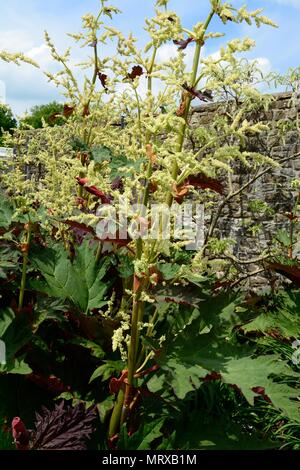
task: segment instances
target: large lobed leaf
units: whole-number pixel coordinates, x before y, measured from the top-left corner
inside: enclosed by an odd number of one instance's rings
[[[5,309],[0,311],[0,340],[5,344],[5,364],[0,364],[0,373],[23,374],[28,374],[32,372],[29,366],[24,362],[22,357],[19,357],[19,352],[25,345],[29,343],[32,337],[32,332],[29,326],[28,319],[25,315],[20,315],[16,317],[11,309]]]
[[[217,416],[213,416],[205,417],[199,413],[194,413],[188,422],[184,433],[178,426],[173,439],[173,448],[188,450],[259,450],[270,449],[278,447],[278,443],[269,441],[264,437],[253,430],[250,435],[243,427],[242,424],[238,424],[230,421],[225,417]]]
[[[171,387],[176,396],[180,399],[184,399],[188,393],[200,387],[206,377],[212,375],[228,384],[232,385],[242,393],[250,404],[254,403],[255,396],[264,395],[271,401],[274,407],[282,412],[284,416],[300,421],[300,414],[299,391],[281,382],[284,377],[296,378],[300,378],[300,374],[294,371],[277,355],[264,355],[256,356],[256,349],[245,344],[241,345],[232,337],[232,330],[239,322],[239,313],[235,311],[240,299],[230,299],[223,296],[210,299],[199,307],[199,315],[183,329],[173,333],[172,341],[166,342],[167,346],[161,351],[158,361],[161,367],[161,372],[149,380],[148,387],[154,393]],[[203,319],[207,325],[203,329]]]
[[[165,417],[161,417],[159,418],[153,419],[146,423],[144,422],[141,424],[137,432],[136,431],[133,435],[129,435],[125,424],[122,428],[119,435],[118,444],[118,448],[124,450],[147,450],[151,449],[151,443],[157,438],[161,437],[162,433],[161,429],[164,423]]]
[[[297,338],[300,333],[300,295],[299,291],[292,291],[287,291],[281,292],[279,296],[278,296],[276,308],[259,314],[249,322],[242,326],[243,331],[249,333],[253,332],[277,334],[286,338]]]
[[[109,282],[104,282],[103,279],[109,268],[110,264],[110,260],[106,258],[97,263],[95,256],[94,249],[90,247],[89,241],[86,241],[77,249],[75,258],[73,262],[68,258],[68,254],[62,249],[57,247],[50,249],[43,248],[43,250],[32,254],[31,260],[37,268],[41,271],[46,283],[36,282],[32,282],[31,286],[38,290],[46,293],[51,296],[69,300],[75,304],[81,311],[85,311],[96,308],[100,308],[107,303],[104,299],[109,286]]]

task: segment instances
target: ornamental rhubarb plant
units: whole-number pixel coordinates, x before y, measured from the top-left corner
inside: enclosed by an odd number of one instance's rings
[[[19,269],[6,265],[3,276],[14,281],[14,290],[5,285],[6,302],[1,306],[0,336],[7,346],[7,363],[0,365],[0,379],[9,389],[18,375],[23,376],[25,389],[37,391],[36,407],[54,399],[71,400],[73,406],[63,401],[51,412],[46,407],[37,417],[35,431],[28,431],[19,416],[12,421],[13,438],[17,449],[82,449],[97,426],[98,449],[206,448],[208,441],[222,448],[258,448],[280,447],[280,440],[273,428],[267,433],[263,423],[267,413],[274,413],[282,425],[299,422],[299,369],[279,347],[296,338],[294,329],[276,336],[277,348],[272,352],[262,340],[273,338],[264,317],[268,307],[272,316],[278,307],[268,299],[249,296],[241,287],[248,278],[275,265],[278,247],[269,246],[252,259],[239,259],[234,252],[234,240],[220,237],[220,216],[242,195],[251,199],[253,184],[262,176],[277,169],[295,153],[275,162],[268,148],[261,152],[249,150],[254,139],[264,139],[269,125],[259,117],[272,105],[272,95],[262,95],[257,88],[261,81],[258,64],[243,57],[255,46],[251,38],[232,39],[211,57],[204,54],[207,43],[225,35],[228,23],[277,26],[258,9],[254,11],[220,0],[207,0],[207,17],[199,15],[194,26],[187,29],[167,0],[155,2],[155,17],[146,20],[147,43],[143,48],[132,34],[126,36],[110,24],[120,10],[101,0],[99,12],[82,17],[82,31],[68,35],[87,52],[87,60],[73,70],[70,50],[60,53],[47,32],[44,39],[60,70],[56,73],[44,72],[48,79],[61,90],[65,101],[62,114],[52,117],[62,123],[35,130],[24,124],[11,135],[6,135],[6,144],[15,148],[15,155],[0,175],[4,209],[0,211],[1,247],[15,253]],[[196,126],[193,117],[196,106],[210,102],[218,106],[213,120],[205,126]],[[249,176],[246,182],[238,186],[232,175],[239,168]],[[2,53],[0,58],[12,62],[28,61],[23,55]],[[174,47],[175,54],[163,61],[169,46]],[[114,47],[115,53],[104,57],[106,45]],[[222,429],[215,427],[222,410]],[[187,63],[187,52],[193,56],[191,68]],[[182,426],[190,428],[184,442]],[[247,272],[245,266],[259,266]],[[99,420],[94,424],[96,407]],[[16,406],[12,401],[9,414]]]

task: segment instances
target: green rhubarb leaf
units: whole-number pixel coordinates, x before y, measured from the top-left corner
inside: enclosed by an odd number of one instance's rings
[[[297,399],[300,391],[278,381],[278,378],[291,377],[295,381],[296,376],[300,381],[300,374],[294,371],[278,355],[261,356],[255,357],[255,349],[244,345],[240,345],[223,336],[217,337],[214,332],[198,334],[197,320],[188,326],[164,349],[157,360],[161,367],[160,373],[165,377],[161,387],[170,387],[179,399],[184,399],[188,393],[200,387],[204,378],[212,373],[216,374],[219,379],[228,384],[233,385],[240,390],[249,403],[253,405],[255,396],[264,395],[270,400],[275,408],[282,412],[284,416],[300,421],[300,403]],[[157,392],[157,378],[153,378],[148,381],[148,386],[151,391]],[[152,380],[154,384],[152,389]]]
[[[20,360],[16,359],[13,364],[9,365],[8,365],[1,370],[0,368],[1,373],[2,372],[5,372],[10,374],[27,375],[31,373],[32,373],[32,369],[26,364],[24,360]]]
[[[165,303],[170,304],[175,304],[189,306],[193,307],[197,307],[199,303],[203,301],[203,300],[197,292],[197,291],[189,286],[183,287],[185,286],[172,286],[164,288],[159,288],[154,291],[152,295],[156,302],[160,306]]]
[[[246,431],[242,424],[238,424],[220,416],[216,417],[204,417],[198,413],[194,413],[186,424],[184,433],[182,433],[183,422],[178,424],[173,441],[173,448],[184,450],[256,450],[273,449],[279,447],[279,443],[268,441],[265,437],[254,430],[250,433]]]
[[[115,402],[115,398],[113,395],[109,395],[106,399],[97,405],[99,415],[101,423],[105,423],[105,422],[112,411],[114,407]]]
[[[123,361],[121,361],[106,360],[103,364],[96,369],[92,375],[89,382],[90,383],[98,378],[102,377],[102,381],[105,381],[109,379],[114,375],[120,373],[124,367],[124,365]]]
[[[112,155],[111,150],[104,146],[101,146],[93,148],[92,152],[92,158],[95,162],[96,163],[101,163],[105,161],[110,161],[112,157]]]
[[[0,311],[0,320],[1,358],[0,372],[4,373],[25,374],[32,372],[27,364],[18,355],[21,349],[29,343],[32,338],[32,332],[29,326],[28,320],[25,315],[20,315],[16,317],[10,309]]]
[[[10,309],[8,308],[0,311],[0,339],[2,338],[6,331],[13,321],[15,317],[14,312]]]
[[[279,230],[278,230],[275,236],[275,240],[276,240],[281,243],[284,247],[288,247],[291,246],[291,239],[290,235],[286,230],[282,229],[281,229]]]
[[[120,432],[118,442],[118,448],[124,450],[147,450],[151,449],[151,443],[156,439],[162,436],[161,430],[166,417],[162,417],[157,419],[151,420],[148,422],[143,422],[140,426],[137,432],[130,436],[128,434],[127,426],[123,425]]]
[[[159,263],[158,265],[158,269],[166,281],[175,278],[179,271],[181,267],[179,264],[173,263]]]
[[[243,325],[242,328],[244,332],[252,332],[256,331],[264,333],[272,332],[287,338],[297,338],[300,334],[300,292],[296,290],[294,291],[286,291],[279,294],[277,301],[277,308],[259,314],[251,321]]]
[[[112,281],[105,283],[103,279],[106,274],[111,264],[109,258],[103,258],[98,264],[95,257],[95,250],[90,246],[89,241],[86,241],[77,249],[75,258],[73,262],[68,258],[68,254],[61,248],[56,246],[51,249],[45,249],[31,253],[31,260],[35,267],[39,269],[44,278],[45,282],[32,282],[30,286],[37,290],[45,293],[51,296],[63,299],[67,299],[76,305],[78,309],[85,312],[95,308],[100,308],[107,303],[105,296]]]

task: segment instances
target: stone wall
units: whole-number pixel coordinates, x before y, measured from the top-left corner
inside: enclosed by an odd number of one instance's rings
[[[291,213],[294,208],[298,192],[291,188],[291,180],[300,177],[300,156],[295,155],[300,152],[300,132],[294,127],[300,113],[300,101],[295,101],[290,93],[281,93],[274,95],[274,100],[267,111],[262,110],[255,114],[255,120],[266,122],[270,125],[270,131],[249,140],[249,150],[258,151],[279,160],[295,156],[283,163],[281,167],[265,174],[249,187],[246,193],[235,198],[223,209],[216,231],[218,237],[230,237],[236,240],[234,248],[234,255],[240,259],[245,260],[255,258],[271,243],[275,233],[282,228],[289,229],[290,223],[286,213]],[[215,114],[220,112],[220,104],[207,104],[194,108],[191,120],[191,127],[207,126],[211,123]],[[234,191],[240,187],[254,175],[241,164],[239,164],[232,178],[233,187]],[[273,214],[259,214],[249,210],[249,201],[259,199],[268,203],[273,210]],[[250,287],[266,286],[268,279],[274,277],[271,273],[267,272],[249,278]],[[251,219],[262,227],[260,234],[253,236],[249,230]],[[278,127],[279,120],[292,129],[287,131],[283,141]],[[246,265],[241,269],[246,273],[258,269],[259,265]]]

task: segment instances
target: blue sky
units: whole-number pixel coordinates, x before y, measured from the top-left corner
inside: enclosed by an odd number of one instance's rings
[[[43,38],[43,31],[47,29],[58,48],[62,51],[70,43],[70,39],[66,36],[66,32],[77,32],[80,28],[80,19],[83,14],[89,11],[96,12],[99,5],[99,0],[0,0],[0,49],[24,52],[40,62],[43,68],[53,68]],[[272,70],[284,73],[289,67],[295,67],[300,65],[300,0],[247,0],[249,10],[264,6],[266,15],[270,17],[280,25],[279,29],[275,29],[265,26],[259,29],[245,25],[234,25],[230,23],[226,26],[227,38],[249,36],[256,40],[257,45],[254,51],[250,52],[249,58],[259,58],[263,68],[267,71]],[[35,104],[46,103],[54,99],[61,99],[56,89],[48,84],[46,79],[41,72],[28,66],[23,66],[19,68],[14,65],[0,62],[0,81],[5,82],[6,94],[6,102],[12,107],[14,112],[20,115]],[[140,38],[141,42],[145,42],[145,34],[143,30],[144,17],[152,15],[154,0],[112,0],[112,3],[121,9],[124,13],[116,18],[115,26],[125,32],[131,31]],[[169,6],[180,14],[183,23],[188,29],[196,21],[201,21],[207,12],[209,4],[209,0],[171,0]],[[219,45],[224,44],[224,39],[214,40],[206,48],[205,53],[210,54],[216,52]],[[216,31],[224,30],[223,26],[217,18],[212,25],[212,29]],[[244,0],[232,0],[233,5],[240,6],[244,4]],[[74,50],[75,59],[80,58],[80,52]]]

